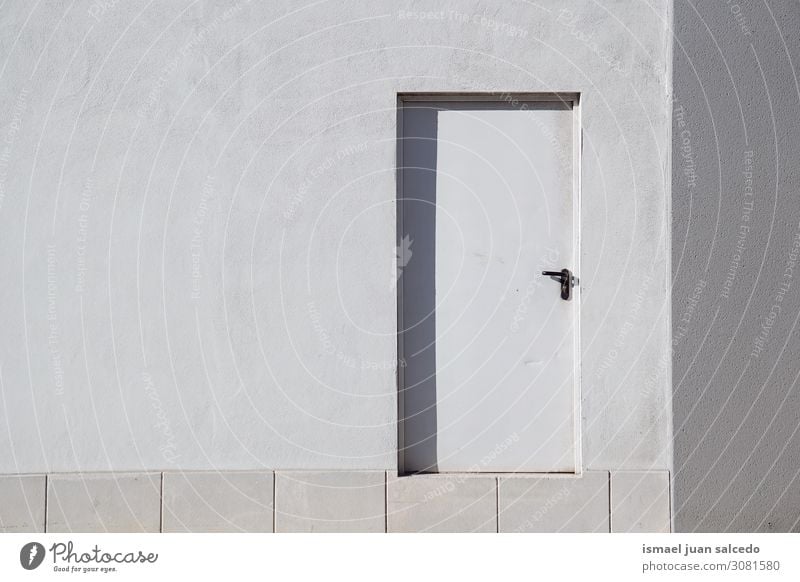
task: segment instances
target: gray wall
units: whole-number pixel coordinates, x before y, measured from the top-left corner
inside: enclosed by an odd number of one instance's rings
[[[674,508],[676,531],[800,531],[800,389],[796,383],[800,372],[800,345],[797,328],[800,312],[800,222],[800,88],[795,67],[800,63],[800,4],[795,0],[690,2],[679,0],[675,5],[673,156],[673,307]]]

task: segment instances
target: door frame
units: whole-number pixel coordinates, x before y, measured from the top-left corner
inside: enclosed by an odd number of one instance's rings
[[[395,142],[396,154],[395,180],[396,226],[395,236],[396,248],[400,248],[401,236],[404,231],[403,205],[401,201],[403,196],[402,168],[404,167],[402,141],[403,133],[403,110],[407,102],[433,101],[458,102],[477,101],[503,103],[514,106],[530,102],[557,101],[570,104],[573,112],[573,240],[572,263],[580,281],[582,271],[580,262],[581,252],[581,160],[583,141],[581,118],[581,92],[497,92],[397,92],[396,105],[397,117]],[[573,304],[574,332],[573,336],[575,357],[573,372],[573,427],[575,443],[575,471],[561,474],[580,476],[582,472],[581,387],[581,349],[580,322],[581,284],[574,287]],[[404,329],[403,306],[403,287],[401,282],[397,287],[397,328],[396,332],[397,352],[396,380],[397,408],[397,475],[405,475],[404,458],[405,439],[404,426],[405,418],[403,389],[405,385],[404,372],[404,353],[403,338],[399,330]],[[553,474],[517,471],[513,474]],[[478,474],[492,474],[496,472],[474,472]],[[432,474],[452,474],[452,472],[437,472]]]

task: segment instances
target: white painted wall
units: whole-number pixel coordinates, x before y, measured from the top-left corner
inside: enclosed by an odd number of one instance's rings
[[[197,468],[273,468],[392,469],[396,463],[396,303],[394,287],[396,93],[434,91],[580,92],[583,120],[582,258],[583,467],[601,469],[664,469],[670,466],[667,185],[669,181],[669,2],[350,2],[79,2],[42,5],[16,0],[4,5],[0,23],[0,268],[5,275],[0,286],[0,472]]]

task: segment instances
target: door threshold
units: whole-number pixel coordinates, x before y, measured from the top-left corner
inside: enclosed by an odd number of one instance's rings
[[[510,471],[506,472],[500,471],[485,472],[471,471],[442,471],[438,472],[424,472],[402,473],[397,474],[397,478],[414,477],[431,477],[435,476],[450,477],[456,476],[467,477],[516,477],[539,478],[570,478],[581,477],[584,472],[552,472]]]

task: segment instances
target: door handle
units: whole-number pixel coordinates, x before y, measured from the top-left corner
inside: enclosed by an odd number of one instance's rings
[[[570,300],[572,294],[571,291],[572,287],[578,285],[578,279],[574,277],[569,269],[565,268],[560,271],[543,271],[542,275],[551,277],[551,278],[560,282],[561,288],[561,298],[564,300]]]

